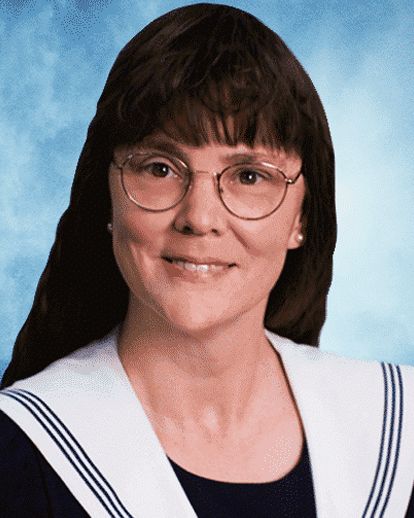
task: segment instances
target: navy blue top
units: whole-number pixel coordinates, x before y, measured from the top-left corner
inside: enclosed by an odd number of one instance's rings
[[[267,518],[271,517],[284,518],[316,518],[316,512],[311,471],[306,442],[300,460],[291,472],[279,480],[265,483],[232,483],[213,480],[198,476],[185,470],[170,459],[170,462],[196,513],[199,518],[254,518]]]
[[[198,517],[203,518],[267,518],[271,517],[290,518],[312,518],[316,516],[312,478],[306,443],[300,461],[292,471],[280,480],[267,483],[233,483],[214,481],[188,472],[169,459],[172,466]],[[51,517],[56,518],[85,518],[89,516],[70,492],[64,483],[24,432],[6,415],[0,410],[0,517],[5,518]],[[414,497],[413,495],[406,517],[414,517]]]

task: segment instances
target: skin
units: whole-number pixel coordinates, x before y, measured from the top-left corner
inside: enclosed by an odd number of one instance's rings
[[[130,291],[128,312],[119,334],[119,356],[132,385],[166,453],[185,469],[209,478],[235,482],[263,482],[280,478],[290,471],[299,459],[303,443],[303,431],[299,415],[280,359],[268,342],[264,334],[263,319],[269,293],[279,277],[288,251],[299,246],[298,235],[301,231],[301,210],[305,189],[303,177],[289,187],[284,202],[276,212],[261,220],[249,221],[238,218],[227,211],[218,196],[212,174],[237,160],[240,153],[254,153],[258,159],[272,162],[290,177],[295,177],[301,166],[300,157],[257,145],[253,149],[241,144],[234,147],[212,143],[202,147],[194,147],[175,142],[162,135],[152,136],[153,145],[174,145],[191,170],[211,172],[196,175],[191,189],[177,206],[164,212],[153,213],[136,206],[126,196],[122,188],[119,170],[112,165],[109,174],[113,221],[113,247],[116,260]],[[167,252],[198,257],[213,256],[237,265],[216,278],[199,276],[189,280],[174,272],[162,258]],[[114,160],[120,164],[132,149],[120,148],[115,151]]]

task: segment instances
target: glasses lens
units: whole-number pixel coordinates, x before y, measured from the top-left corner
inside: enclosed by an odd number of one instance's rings
[[[256,219],[268,215],[278,208],[284,198],[286,190],[286,183],[283,174],[276,168],[270,165],[262,164],[251,164],[247,165],[240,165],[228,168],[223,174],[220,180],[220,194],[223,202],[231,212],[240,217],[248,219]]]
[[[143,154],[134,154],[123,166],[123,181],[124,187],[129,197],[135,202],[142,207],[151,210],[164,210],[172,207],[180,201],[185,192],[188,180],[188,176],[183,165],[171,158],[160,154]]]

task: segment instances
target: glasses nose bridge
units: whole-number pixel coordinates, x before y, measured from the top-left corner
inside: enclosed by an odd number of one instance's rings
[[[189,177],[189,182],[187,192],[193,189],[194,180],[197,176],[208,175],[213,182],[216,193],[219,194],[219,190],[220,188],[219,184],[219,180],[223,172],[224,171],[220,172],[208,170],[192,169],[188,169]]]
[[[214,171],[208,170],[192,169],[190,170],[189,170],[191,175],[195,176],[200,175],[209,175],[213,177],[214,178],[216,178],[221,175],[221,172]]]

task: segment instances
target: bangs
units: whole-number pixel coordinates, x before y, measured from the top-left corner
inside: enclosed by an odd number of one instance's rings
[[[225,144],[231,146],[235,146],[241,143],[251,147],[258,144],[277,149],[282,148],[288,151],[298,152],[297,139],[288,137],[280,126],[280,119],[270,106],[265,105],[261,109],[253,103],[242,106],[232,105],[222,106],[222,99],[228,100],[231,98],[227,88],[222,96],[216,98],[217,106],[213,105],[210,98],[183,95],[175,98],[158,113],[156,128],[164,133],[174,140],[188,145],[199,146],[211,143]],[[238,104],[240,99],[244,97],[239,97],[235,99]]]
[[[211,21],[203,19],[166,42],[161,30],[152,40],[151,52],[146,48],[145,56],[140,57],[135,54],[129,62],[128,72],[117,102],[115,127],[118,144],[135,143],[153,132],[162,131],[174,139],[190,145],[198,146],[212,142],[220,143],[234,146],[241,143],[251,146],[258,144],[293,151],[301,156],[307,126],[306,99],[309,95],[309,85],[304,85],[304,71],[282,41],[266,27],[258,34],[257,25],[261,23],[254,19],[256,31],[253,39],[245,20],[215,17]],[[157,38],[163,44],[157,45]]]

